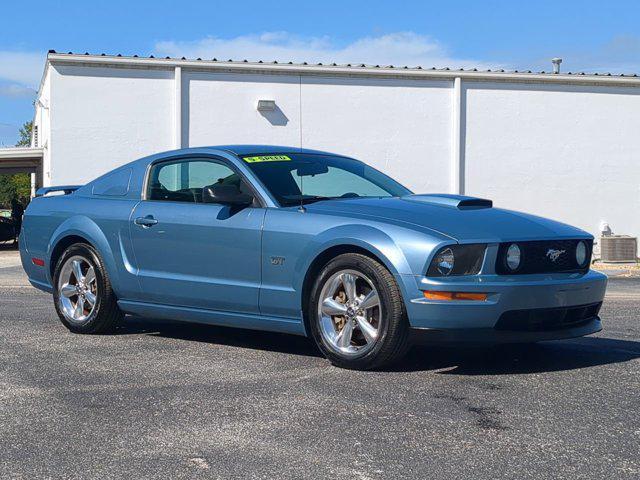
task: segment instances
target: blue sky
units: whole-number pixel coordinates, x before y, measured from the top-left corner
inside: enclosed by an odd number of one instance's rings
[[[623,73],[640,73],[640,1],[519,1],[374,1],[324,0],[315,2],[250,0],[232,2],[147,0],[69,1],[54,0],[22,2],[5,0],[0,7],[0,145],[11,145],[16,141],[18,126],[32,117],[32,104],[41,74],[47,50],[117,54],[160,55],[229,59],[357,62],[384,64],[550,70],[550,57],[564,57],[563,70]]]

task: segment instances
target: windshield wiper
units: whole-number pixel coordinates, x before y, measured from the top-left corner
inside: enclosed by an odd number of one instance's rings
[[[331,199],[331,197],[319,196],[304,196],[303,198],[297,197],[298,198],[289,196],[285,199],[287,206],[301,205],[313,203],[319,201]]]
[[[299,202],[299,203],[304,204],[308,204],[313,203],[324,200],[328,200],[332,198],[331,197],[319,196],[309,196],[311,197],[302,198]]]

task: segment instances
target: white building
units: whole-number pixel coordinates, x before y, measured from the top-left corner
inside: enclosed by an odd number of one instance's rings
[[[237,143],[258,143],[300,146],[337,152],[359,158],[398,179],[416,192],[454,192],[494,199],[494,205],[533,213],[571,223],[596,234],[602,221],[609,223],[616,233],[640,234],[640,77],[554,73],[456,71],[395,67],[258,63],[63,54],[49,53],[36,103],[33,149],[0,150],[0,174],[3,167],[35,172],[34,182],[42,185],[83,183],[125,162],[156,152],[183,147]],[[275,110],[258,111],[258,100],[275,100]]]

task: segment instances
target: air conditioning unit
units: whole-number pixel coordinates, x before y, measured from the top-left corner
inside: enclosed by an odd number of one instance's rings
[[[637,259],[637,238],[625,235],[609,235],[600,237],[601,257],[601,261],[607,263],[634,263]]]

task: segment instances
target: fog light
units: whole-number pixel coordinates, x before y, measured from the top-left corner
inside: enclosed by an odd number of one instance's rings
[[[576,247],[576,261],[579,267],[583,267],[586,265],[587,259],[587,246],[585,242],[583,241],[579,241]]]
[[[506,264],[509,270],[514,271],[518,270],[520,266],[521,262],[521,251],[519,246],[515,243],[510,245],[507,251],[506,256]]]
[[[482,301],[486,301],[488,296],[486,293],[458,292],[432,291],[424,291],[423,294],[426,299],[433,300],[443,300],[450,301],[461,300]]]

